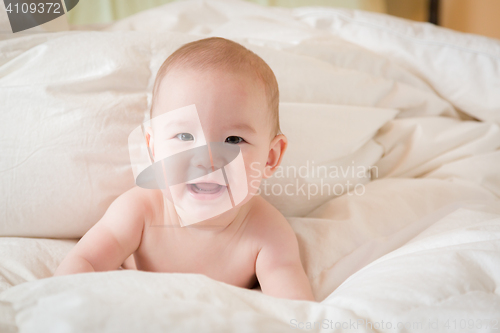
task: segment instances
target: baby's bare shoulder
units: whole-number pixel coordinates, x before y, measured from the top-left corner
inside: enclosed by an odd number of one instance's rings
[[[160,212],[162,207],[161,194],[159,190],[144,189],[136,186],[127,191],[122,194],[114,201],[112,205],[115,211],[118,211],[124,214],[142,215],[145,221],[151,220]]]
[[[295,234],[289,223],[280,211],[260,196],[253,197],[254,201],[251,210],[251,219],[250,223],[251,227],[251,233],[259,238],[263,243],[270,242],[275,242],[277,238],[284,241],[292,239],[295,239]]]
[[[259,196],[255,203],[254,219],[252,224],[253,228],[252,233],[258,245],[259,250],[257,256],[256,267],[260,267],[260,272],[273,269],[277,267],[292,266],[301,267],[299,248],[296,234],[287,220],[276,208]]]

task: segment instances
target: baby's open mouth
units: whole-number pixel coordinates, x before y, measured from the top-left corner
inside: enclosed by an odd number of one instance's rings
[[[207,183],[201,182],[199,183],[187,184],[188,191],[197,199],[206,200],[214,199],[224,192],[226,190],[226,186],[221,185],[216,183]]]
[[[190,184],[191,188],[194,192],[206,194],[211,193],[216,193],[221,190],[222,186],[223,188],[224,186],[218,184],[212,183],[196,183],[194,184]]]

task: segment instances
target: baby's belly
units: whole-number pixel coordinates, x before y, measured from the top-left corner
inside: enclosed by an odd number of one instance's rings
[[[170,245],[160,245],[155,242],[151,242],[157,244],[148,244],[142,243],[140,248],[134,255],[135,266],[138,270],[158,272],[183,273],[188,273],[203,274],[215,280],[244,288],[251,288],[256,284],[255,267],[256,253],[253,253],[252,248],[246,248],[244,243],[237,247],[227,247],[222,250],[217,248],[213,249],[200,247],[195,244],[174,244],[170,241]]]

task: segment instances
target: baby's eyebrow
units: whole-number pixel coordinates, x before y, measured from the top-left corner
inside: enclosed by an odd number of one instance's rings
[[[161,123],[158,125],[165,129],[175,126],[175,127],[188,126],[195,124],[197,123],[192,120],[182,119],[170,119],[172,120],[164,121],[162,125]]]
[[[227,126],[228,129],[237,129],[250,132],[253,133],[257,133],[257,131],[250,125],[246,123],[238,123],[236,124],[232,124]]]

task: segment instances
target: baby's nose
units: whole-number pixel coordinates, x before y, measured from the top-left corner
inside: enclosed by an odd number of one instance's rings
[[[203,169],[204,172],[208,173],[212,171],[212,164],[209,151],[208,146],[203,146],[192,150],[191,165],[192,167],[199,168]]]
[[[171,186],[186,182],[206,175],[212,171],[209,154],[207,146],[199,146],[201,147],[192,148],[174,155],[164,160],[165,170],[169,185]]]
[[[212,163],[215,169],[221,168],[232,162],[240,152],[240,148],[236,145],[226,143],[216,142],[212,142],[210,145],[210,151],[211,155]]]

